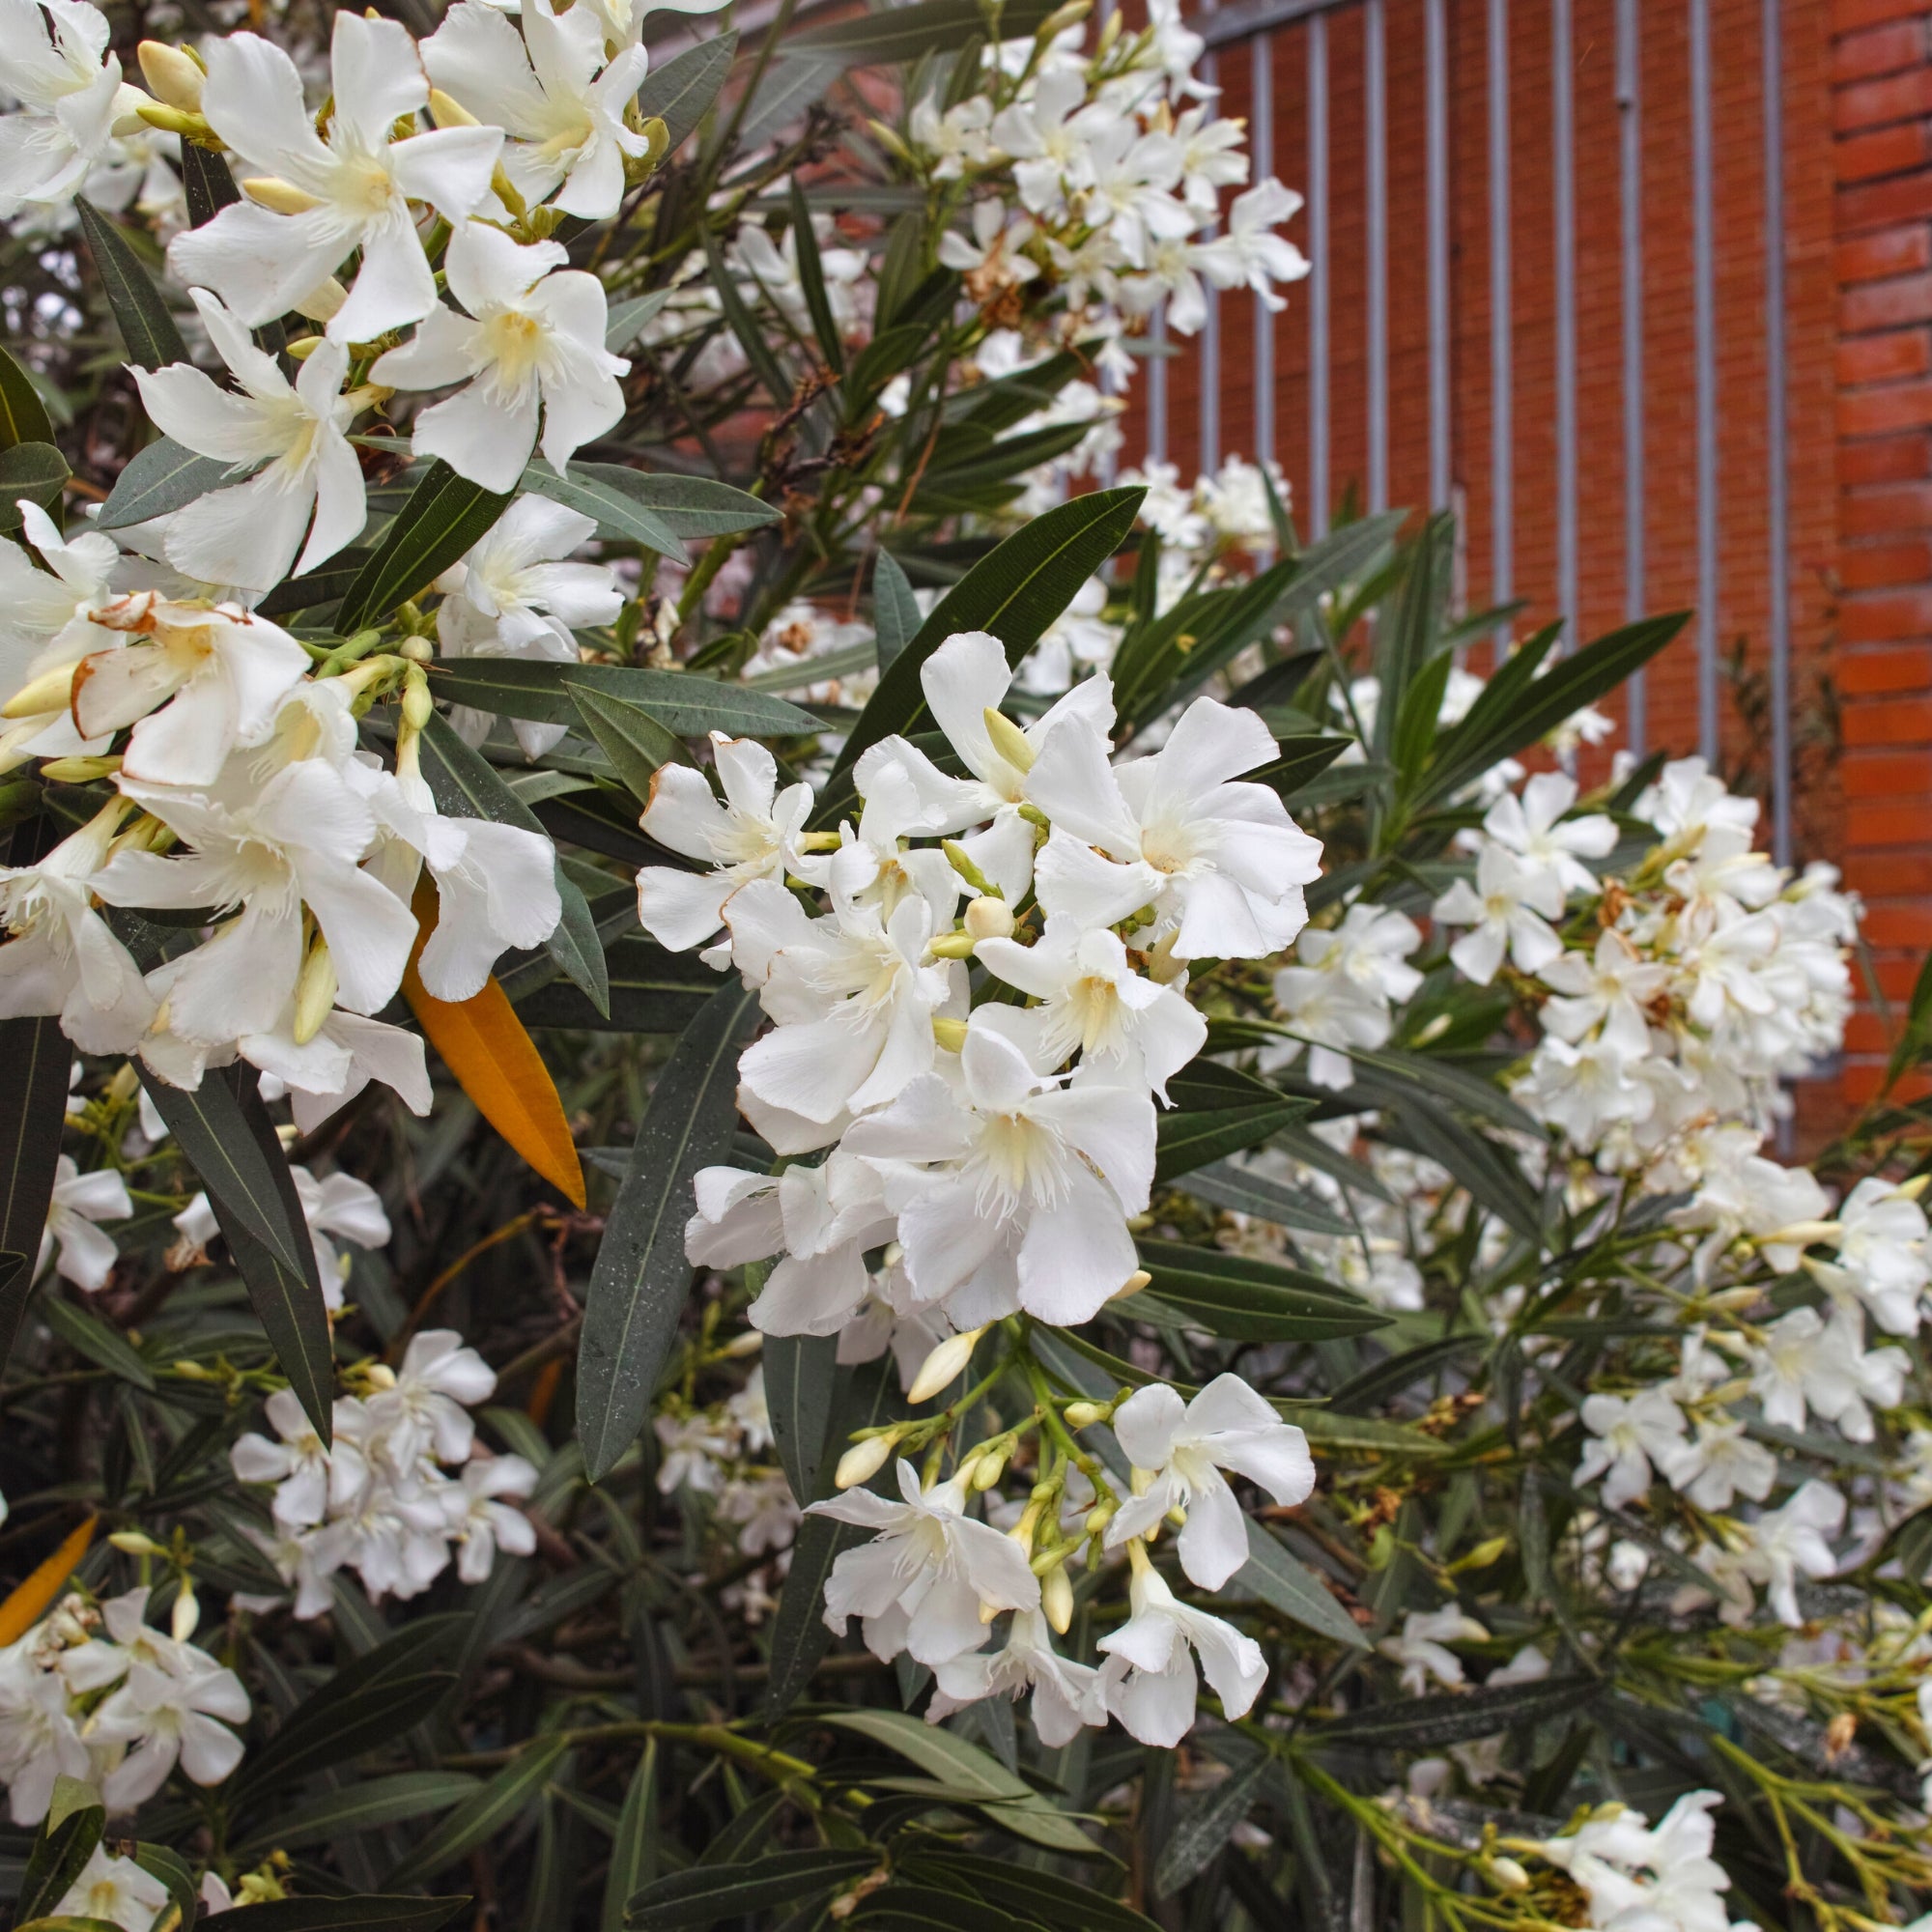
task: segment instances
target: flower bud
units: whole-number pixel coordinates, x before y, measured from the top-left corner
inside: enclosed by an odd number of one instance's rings
[[[982,719],[994,752],[1016,770],[1024,774],[1031,769],[1037,754],[1034,747],[1018,725],[994,707],[988,706],[982,711]]]
[[[1483,1542],[1450,1566],[1451,1573],[1487,1569],[1499,1560],[1509,1548],[1509,1539],[1505,1536],[1496,1536]]]
[[[976,1492],[983,1492],[995,1487],[1001,1479],[1007,1466],[1008,1451],[1003,1448],[985,1454],[978,1461],[972,1472],[971,1487]]]
[[[934,957],[948,959],[964,959],[971,956],[975,946],[975,935],[968,930],[957,930],[935,938],[930,942],[928,950]]]
[[[332,275],[293,304],[294,312],[312,322],[327,324],[342,306],[347,298],[347,290],[341,282]]]
[[[1932,1173],[1922,1173],[1913,1177],[1899,1185],[1896,1191],[1901,1197],[1915,1201],[1918,1200],[1925,1190],[1928,1184],[1932,1184]]]
[[[930,1351],[907,1394],[907,1401],[916,1404],[929,1400],[962,1375],[969,1364],[978,1342],[984,1330],[983,1326],[949,1337]]]
[[[1049,1625],[1055,1633],[1064,1635],[1070,1627],[1074,1605],[1072,1587],[1064,1562],[1048,1574],[1041,1582],[1042,1610]]]
[[[338,987],[338,980],[327,941],[318,933],[303,963],[298,981],[293,1023],[293,1037],[298,1045],[305,1045],[320,1032],[333,1007]]]
[[[980,896],[970,901],[965,910],[963,921],[965,931],[975,942],[991,938],[1010,938],[1015,923],[1010,907],[1002,899],[990,896]]]
[[[1188,969],[1185,961],[1176,959],[1173,949],[1177,934],[1170,933],[1157,942],[1148,956],[1148,976],[1158,984],[1171,984],[1184,978]]]
[[[1066,0],[1065,4],[1049,14],[1037,31],[1036,40],[1042,46],[1047,46],[1061,35],[1087,18],[1092,11],[1092,0]]]
[[[425,680],[418,670],[406,681],[402,704],[403,717],[406,724],[413,732],[419,732],[425,728],[434,713],[434,702]]]
[[[67,708],[70,703],[77,667],[70,664],[43,673],[21,687],[0,708],[0,719],[20,719]]]
[[[120,755],[76,756],[48,759],[40,767],[42,778],[61,783],[86,783],[120,771],[122,763]]]
[[[420,635],[410,635],[399,639],[395,647],[397,653],[408,662],[425,666],[434,661],[434,647],[427,637]]]
[[[1152,1278],[1150,1272],[1144,1269],[1136,1269],[1108,1299],[1118,1301],[1131,1297],[1146,1289],[1151,1283]]]
[[[1084,1429],[1105,1419],[1110,1412],[1110,1406],[1089,1401],[1078,1401],[1068,1405],[1064,1413],[1064,1420],[1069,1428],[1077,1430]]]
[[[126,1554],[139,1556],[163,1556],[167,1553],[162,1547],[139,1530],[124,1530],[111,1533],[107,1540],[116,1548]]]
[[[841,1456],[835,1472],[835,1488],[843,1491],[864,1484],[879,1471],[891,1455],[896,1439],[892,1431],[855,1444]]]
[[[1102,1534],[1118,1512],[1118,1504],[1111,1498],[1102,1501],[1088,1513],[1083,1523],[1083,1533],[1088,1536],[1097,1536]]]
[[[732,1339],[721,1351],[724,1357],[733,1359],[742,1358],[757,1352],[761,1350],[764,1337],[760,1331],[752,1329]]]
[[[190,139],[205,139],[213,133],[211,126],[200,114],[186,112],[162,102],[144,100],[137,102],[134,112],[138,122],[156,129]]]
[[[954,1053],[960,1052],[965,1043],[968,1030],[966,1022],[955,1018],[935,1017],[932,1022],[935,1042],[942,1050]]]
[[[463,128],[479,126],[477,118],[443,90],[432,87],[429,91],[427,103],[430,116],[437,128]]]
[[[190,1583],[185,1578],[171,1610],[171,1634],[176,1642],[185,1643],[191,1637],[199,1622],[200,1608]]]
[[[1526,1869],[1517,1861],[1504,1855],[1492,1860],[1489,1873],[1504,1891],[1514,1892],[1529,1889],[1531,1882]]]
[[[142,74],[153,94],[161,103],[186,113],[200,114],[205,72],[197,61],[186,51],[151,39],[140,42],[136,52]]]
[[[272,212],[290,215],[302,213],[323,205],[318,198],[278,177],[245,177],[239,185],[244,194],[251,200]]]

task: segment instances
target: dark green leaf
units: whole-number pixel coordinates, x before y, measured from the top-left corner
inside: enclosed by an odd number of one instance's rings
[[[388,1875],[388,1883],[423,1883],[477,1848],[506,1833],[526,1806],[534,1801],[569,1747],[568,1738],[550,1735],[525,1746],[514,1759],[453,1811],[402,1860]]]
[[[1332,1286],[1321,1277],[1242,1256],[1173,1242],[1143,1240],[1139,1245],[1143,1266],[1153,1276],[1150,1292],[1192,1324],[1225,1337],[1254,1341],[1328,1339],[1367,1332],[1388,1325],[1389,1318],[1370,1304]]]
[[[259,1922],[250,1920],[250,1932],[434,1932],[471,1903],[468,1895],[428,1899],[404,1895],[306,1896],[264,1901],[244,1909],[262,1915]]]
[[[1175,1111],[1162,1114],[1157,1121],[1156,1180],[1171,1181],[1259,1143],[1307,1115],[1313,1103],[1304,1099],[1284,1096],[1266,1103],[1207,1111]]]
[[[168,1085],[138,1065],[143,1084],[181,1151],[196,1170],[280,1367],[325,1444],[328,1443],[334,1389],[332,1344],[314,1246],[287,1161],[249,1069],[210,1072],[193,1092]]]
[[[1491,1690],[1406,1698],[1355,1710],[1319,1726],[1315,1734],[1321,1742],[1384,1749],[1429,1751],[1496,1734],[1519,1725],[1540,1723],[1576,1711],[1594,1701],[1605,1690],[1602,1678],[1575,1673]]]
[[[57,1293],[50,1293],[43,1302],[42,1315],[55,1334],[81,1354],[112,1374],[152,1393],[156,1385],[152,1371],[123,1334],[87,1310],[75,1306]]]
[[[614,698],[586,684],[567,681],[565,686],[585,725],[608,755],[624,784],[641,804],[649,804],[655,773],[667,763],[689,762],[680,740],[641,707]]]
[[[1488,1346],[1489,1337],[1470,1334],[1446,1337],[1390,1356],[1355,1376],[1332,1392],[1331,1402],[1337,1409],[1367,1410],[1417,1381],[1432,1377],[1450,1364]]]
[[[1180,1811],[1172,1833],[1161,1849],[1154,1870],[1153,1892],[1156,1899],[1169,1899],[1199,1876],[1224,1848],[1236,1826],[1243,1821],[1271,1760],[1264,1754],[1259,1754],[1218,1785],[1200,1795]]]
[[[752,370],[757,375],[771,399],[782,409],[790,404],[793,385],[770,345],[765,328],[747,304],[735,273],[727,265],[716,237],[707,224],[701,234],[708,273],[708,287],[716,296],[724,314]]]
[[[1085,421],[1056,424],[993,440],[956,462],[942,468],[936,461],[921,480],[920,494],[941,497],[959,497],[1007,481],[1049,462],[1079,445],[1092,427]]]
[[[756,997],[732,979],[719,988],[683,1033],[659,1077],[637,1135],[631,1170],[610,1213],[587,1291],[578,1361],[577,1418],[586,1471],[592,1483],[607,1475],[642,1428],[685,1302],[692,1270],[684,1250],[684,1229],[693,1208],[693,1179],[698,1169],[724,1159],[736,1122],[737,1051],[757,1014]]]
[[[24,1922],[51,1914],[66,1896],[102,1837],[105,1822],[104,1806],[89,1786],[64,1775],[57,1781],[48,1813],[34,1840],[14,1908],[15,1919]]]
[[[128,527],[174,511],[227,484],[234,467],[219,459],[199,455],[163,437],[136,453],[120,473],[97,521],[100,527],[110,529]]]
[[[817,1484],[826,1449],[837,1367],[838,1336],[771,1336],[766,1337],[762,1351],[765,1394],[775,1446],[795,1498],[803,1505],[818,1493]]]
[[[511,990],[521,1019],[527,1028],[576,1028],[669,1035],[680,1034],[718,984],[718,975],[689,954],[671,954],[640,935],[627,934],[605,953],[610,979],[610,1012],[602,1015],[577,987],[552,980],[522,996]]]
[[[960,579],[888,668],[841,750],[827,792],[868,746],[892,734],[915,732],[927,715],[919,676],[926,658],[949,637],[969,629],[988,631],[1002,641],[1010,664],[1017,665],[1130,531],[1145,492],[1137,487],[1091,493],[1054,508],[1004,541]]]
[[[604,1890],[599,1932],[624,1932],[626,1908],[633,1895],[653,1882],[657,1875],[658,1740],[648,1739],[628,1785],[611,1841],[610,1864]]]
[[[1067,1932],[1154,1932],[1153,1922],[1135,1910],[1059,1875],[951,1848],[904,1861],[900,1867],[910,1875],[969,1888],[974,1893]]]
[[[442,714],[433,713],[420,737],[421,770],[441,812],[516,826],[549,842],[542,824],[477,750],[465,743]],[[544,942],[546,952],[601,1013],[609,1013],[609,984],[604,953],[583,892],[568,877],[559,859],[554,872],[563,911],[557,925]]]
[[[698,737],[716,729],[731,735],[788,736],[816,734],[821,727],[811,715],[782,699],[694,673],[589,664],[571,665],[508,659],[475,658],[432,667],[431,689],[440,700],[536,722],[576,724],[579,716],[566,684],[587,685],[611,696],[640,706],[680,736]]]
[[[922,622],[914,592],[902,567],[883,549],[878,555],[873,578],[873,615],[878,666],[883,672],[912,640]]]
[[[198,1889],[193,1872],[184,1858],[173,1849],[158,1844],[137,1841],[132,1856],[140,1867],[164,1885],[172,1903],[181,1913],[180,1925],[185,1927],[193,1924],[199,1910]]]
[[[4,1366],[18,1330],[33,1281],[34,1267],[46,1221],[60,1151],[72,1054],[53,1017],[0,1020],[0,1366]]]
[[[618,466],[571,463],[566,474],[559,475],[539,456],[526,467],[519,487],[593,519],[604,537],[636,541],[680,564],[689,561],[685,545],[658,515],[627,492],[594,471],[609,470],[627,475]]]
[[[55,441],[54,426],[44,403],[23,366],[5,348],[0,346],[0,450],[31,442],[51,443]]]
[[[737,30],[727,30],[672,58],[650,72],[636,98],[639,119],[660,118],[666,123],[669,138],[666,156],[675,152],[696,128],[720,93],[730,71],[738,42]]]
[[[781,58],[848,66],[887,64],[918,59],[923,54],[952,52],[985,33],[990,16],[978,0],[915,0],[915,4],[883,8],[877,12],[791,34],[781,42],[777,50]],[[1005,40],[1030,36],[1054,10],[1048,0],[1008,0],[998,13],[999,32]]]
[[[191,361],[180,331],[144,263],[118,227],[83,197],[76,197],[73,204],[118,327],[132,360],[146,370]]]
[[[1250,1557],[1221,1594],[1231,1597],[1252,1596],[1311,1630],[1352,1648],[1368,1649],[1370,1640],[1314,1572],[1299,1560],[1268,1527],[1251,1516],[1246,1520]]]
[[[1352,1225],[1311,1192],[1223,1163],[1188,1173],[1184,1191],[1215,1207],[1254,1216],[1281,1226],[1343,1237],[1352,1234]]]
[[[21,442],[0,450],[0,530],[10,531],[18,528],[23,521],[17,500],[24,497],[44,508],[51,505],[71,472],[59,449],[49,442]]]
[[[375,553],[343,598],[335,627],[347,637],[423,590],[432,581],[459,559],[491,529],[510,502],[512,495],[490,492],[461,476],[440,459],[432,463]]]
[[[799,280],[817,345],[829,368],[836,374],[844,368],[844,347],[831,310],[817,242],[803,187],[795,174],[789,184],[789,208]]]
[[[1286,800],[1293,800],[1356,741],[1347,736],[1297,735],[1279,741],[1280,758],[1248,774],[1246,781],[1269,784]]]
[[[801,1906],[863,1877],[880,1864],[877,1852],[809,1849],[776,1853],[747,1863],[696,1867],[663,1878],[637,1893],[629,1903],[626,1922],[638,1932],[671,1932],[671,1928],[697,1928],[775,1908]]]
[[[611,353],[621,355],[635,342],[643,327],[666,307],[672,292],[666,288],[648,294],[616,302],[609,307],[605,335],[605,348]]]
[[[248,1849],[295,1848],[331,1843],[340,1837],[366,1832],[445,1810],[468,1800],[481,1788],[477,1777],[459,1772],[434,1770],[402,1773],[355,1780],[277,1815],[250,1837]]]
[[[708,477],[639,470],[621,465],[574,460],[570,466],[571,479],[583,478],[600,490],[619,497],[655,519],[659,526],[676,539],[701,539],[766,526],[779,520],[780,511],[749,493]]]

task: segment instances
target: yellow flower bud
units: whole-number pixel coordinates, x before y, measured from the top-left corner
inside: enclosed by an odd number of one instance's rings
[[[1054,1633],[1065,1635],[1070,1626],[1074,1606],[1073,1592],[1066,1569],[1064,1563],[1054,1569],[1041,1580],[1042,1612]]]
[[[968,929],[945,934],[931,941],[928,949],[934,957],[950,959],[964,959],[971,956],[975,946],[975,937]]]
[[[909,1403],[917,1404],[929,1400],[960,1377],[969,1365],[975,1349],[984,1330],[983,1326],[949,1337],[930,1351],[907,1394]]]
[[[956,1053],[962,1049],[967,1037],[967,1023],[959,1019],[937,1017],[932,1021],[935,1042],[942,1050]]]
[[[991,1490],[1001,1479],[1007,1465],[1008,1452],[1003,1448],[980,1457],[972,1470],[971,1487],[975,1492],[981,1492]]]
[[[282,214],[299,214],[322,205],[318,198],[276,176],[244,178],[239,185],[244,194],[259,205]]]
[[[298,1045],[306,1044],[320,1032],[333,1007],[338,985],[338,980],[326,940],[318,933],[305,959],[298,981],[293,1027],[294,1039]]]
[[[1077,1430],[1084,1429],[1105,1419],[1110,1414],[1110,1406],[1089,1401],[1079,1401],[1068,1405],[1064,1413],[1064,1418],[1068,1427]]]
[[[1036,758],[1035,749],[1019,726],[995,708],[988,705],[982,712],[982,719],[994,752],[1022,774],[1030,770]]]
[[[1152,1278],[1150,1272],[1144,1269],[1138,1269],[1108,1298],[1114,1302],[1131,1297],[1146,1289],[1151,1283]]]
[[[835,1472],[835,1486],[839,1492],[862,1485],[877,1473],[891,1456],[897,1437],[891,1432],[857,1442],[841,1456]]]
[[[1011,936],[1015,923],[1012,912],[1003,899],[990,896],[980,896],[972,900],[966,907],[963,919],[965,931],[974,942],[991,938],[1008,938]]]
[[[202,90],[205,74],[198,61],[182,48],[146,39],[138,44],[137,55],[143,77],[158,101],[185,113],[199,114],[202,104]]]
[[[478,119],[443,90],[432,87],[429,92],[427,105],[432,122],[439,129],[479,126]]]
[[[70,664],[43,673],[23,686],[0,707],[0,718],[18,719],[37,716],[46,712],[68,708],[77,666]]]
[[[1504,1856],[1495,1858],[1491,1863],[1490,1874],[1503,1890],[1512,1892],[1527,1890],[1532,1883],[1526,1870],[1517,1860]]]

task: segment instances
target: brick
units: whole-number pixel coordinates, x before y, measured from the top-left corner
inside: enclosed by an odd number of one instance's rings
[[[1923,691],[1932,692],[1932,647],[1890,646],[1857,649],[1842,653],[1835,667],[1835,680],[1841,692],[1851,697]]]
[[[1840,285],[1903,275],[1932,265],[1932,231],[1920,224],[1874,234],[1840,244],[1835,252],[1835,274]]]
[[[1839,300],[1840,329],[1847,335],[1890,328],[1932,319],[1932,273],[1918,273],[1875,280],[1844,292]]]
[[[1833,37],[1852,34],[1875,25],[1897,20],[1923,17],[1923,0],[1833,0],[1831,14]]]
[[[1840,397],[1837,404],[1838,432],[1842,437],[1853,438],[1880,435],[1932,424],[1932,382],[1917,381],[1861,389]]]
[[[1845,1047],[1848,1052],[1884,1056],[1889,1052],[1891,1041],[1887,1028],[1874,1012],[1861,1011],[1850,1015],[1845,1030]]]
[[[1869,855],[1849,855],[1844,869],[1844,884],[1851,890],[1870,897],[1901,893],[1932,896],[1932,854],[1888,853],[1883,859]]]
[[[1871,132],[1858,134],[1839,140],[1834,153],[1835,177],[1841,183],[1859,183],[1902,174],[1920,166],[1928,156],[1927,131],[1921,123],[1912,122]]]
[[[1932,946],[1932,905],[1874,905],[1868,906],[1863,929],[1868,943],[1878,947],[1897,947],[1922,951]]]
[[[1853,539],[1886,536],[1908,530],[1932,528],[1932,484],[1915,483],[1866,490],[1845,497],[1840,506],[1839,526],[1841,537]]]
[[[1889,642],[1916,637],[1932,637],[1932,589],[1869,592],[1848,598],[1841,609],[1839,634],[1846,642]]]
[[[1918,754],[1890,750],[1846,748],[1839,759],[1840,779],[1848,797],[1882,801],[1889,809],[1913,809],[1919,841],[1932,837],[1932,761]],[[1914,842],[1894,838],[1886,842]]]
[[[1932,475],[1932,439],[1918,433],[1909,433],[1840,446],[1837,463],[1838,481],[1843,488],[1914,481]]]
[[[1932,108],[1932,71],[1921,65],[1912,70],[1838,90],[1833,97],[1833,124],[1838,132],[1847,133],[1905,122]]]
[[[1840,558],[1839,577],[1844,587],[1856,591],[1923,583],[1932,580],[1932,543],[1920,536],[1861,545],[1846,550]]]
[[[1932,698],[1904,699],[1894,696],[1883,702],[1848,703],[1840,715],[1843,742],[1846,747],[1903,746],[1932,747]]]
[[[1837,379],[1841,388],[1923,375],[1932,365],[1932,340],[1923,329],[1913,328],[1857,337],[1840,343],[1836,353]]]
[[[1921,172],[1895,179],[1839,187],[1835,196],[1836,231],[1841,238],[1861,231],[1932,216],[1932,174]]]
[[[1837,39],[1833,49],[1833,76],[1838,82],[1851,82],[1897,72],[1926,60],[1926,32],[1921,18],[1916,17],[1889,22]]]
[[[1845,817],[1845,835],[1847,847],[1876,851],[1889,847],[1913,847],[1921,845],[1932,823],[1932,800],[1922,800],[1915,807],[1862,804],[1855,801],[1847,803]]]

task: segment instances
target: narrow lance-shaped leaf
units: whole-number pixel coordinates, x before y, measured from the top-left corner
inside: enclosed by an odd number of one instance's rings
[[[661,1073],[638,1130],[631,1170],[611,1211],[590,1281],[581,1334],[576,1415],[586,1471],[594,1483],[608,1473],[642,1428],[686,1297],[692,1271],[684,1250],[684,1226],[694,1208],[694,1176],[727,1153],[736,1115],[737,1058],[741,1039],[756,1017],[755,997],[733,979],[714,993],[685,1030]]]
[[[667,156],[688,139],[721,91],[731,69],[739,39],[736,30],[729,30],[706,40],[650,71],[635,101],[641,119],[659,118],[665,122],[668,137]]]
[[[389,1876],[390,1883],[421,1883],[437,1875],[479,1846],[504,1833],[536,1797],[569,1747],[567,1738],[550,1737],[532,1742],[398,1862]]]
[[[85,198],[77,197],[74,205],[94,261],[131,359],[147,371],[190,360],[179,328],[145,265],[122,232]]]
[[[222,460],[200,455],[164,437],[138,451],[120,473],[97,521],[102,529],[128,527],[178,509],[230,481],[232,466]]]
[[[782,1907],[796,1908],[826,1896],[836,1888],[862,1877],[880,1863],[877,1852],[843,1851],[812,1848],[775,1853],[751,1862],[724,1865],[703,1865],[661,1879],[633,1897],[626,1921],[637,1932],[669,1932],[669,1928],[700,1927]]]
[[[913,639],[922,622],[912,586],[902,567],[888,552],[880,551],[876,563],[873,583],[873,615],[878,666],[883,672]]]
[[[91,1785],[64,1775],[57,1776],[46,1816],[33,1845],[15,1903],[15,1918],[23,1923],[52,1912],[66,1895],[103,1836],[105,1810]]]
[[[816,1495],[821,1464],[825,1455],[837,1371],[838,1340],[837,1336],[767,1336],[762,1350],[765,1394],[774,1442],[794,1497],[803,1505]]]
[[[678,738],[642,708],[611,697],[590,686],[575,683],[566,685],[585,725],[611,761],[619,778],[641,804],[650,801],[653,775],[667,763],[689,762]]]
[[[344,596],[335,625],[345,637],[358,630],[421,590],[463,555],[489,531],[511,501],[510,495],[491,492],[458,474],[440,458],[431,465],[408,499],[384,541]]]
[[[4,347],[0,347],[0,450],[28,442],[51,443],[55,440],[53,425],[45,405],[25,369]]]
[[[575,725],[580,718],[568,686],[584,686],[644,709],[677,735],[696,737],[718,729],[729,735],[777,736],[810,735],[822,728],[812,715],[781,698],[696,673],[613,666],[479,658],[440,664],[431,669],[431,689],[440,699],[519,719]]]
[[[0,1366],[4,1366],[19,1328],[33,1282],[35,1263],[46,1224],[60,1147],[72,1055],[54,1018],[18,1018],[0,1022]]]
[[[24,442],[0,450],[0,530],[11,531],[19,527],[25,520],[17,504],[22,497],[51,509],[71,472],[59,448],[48,442]]]

